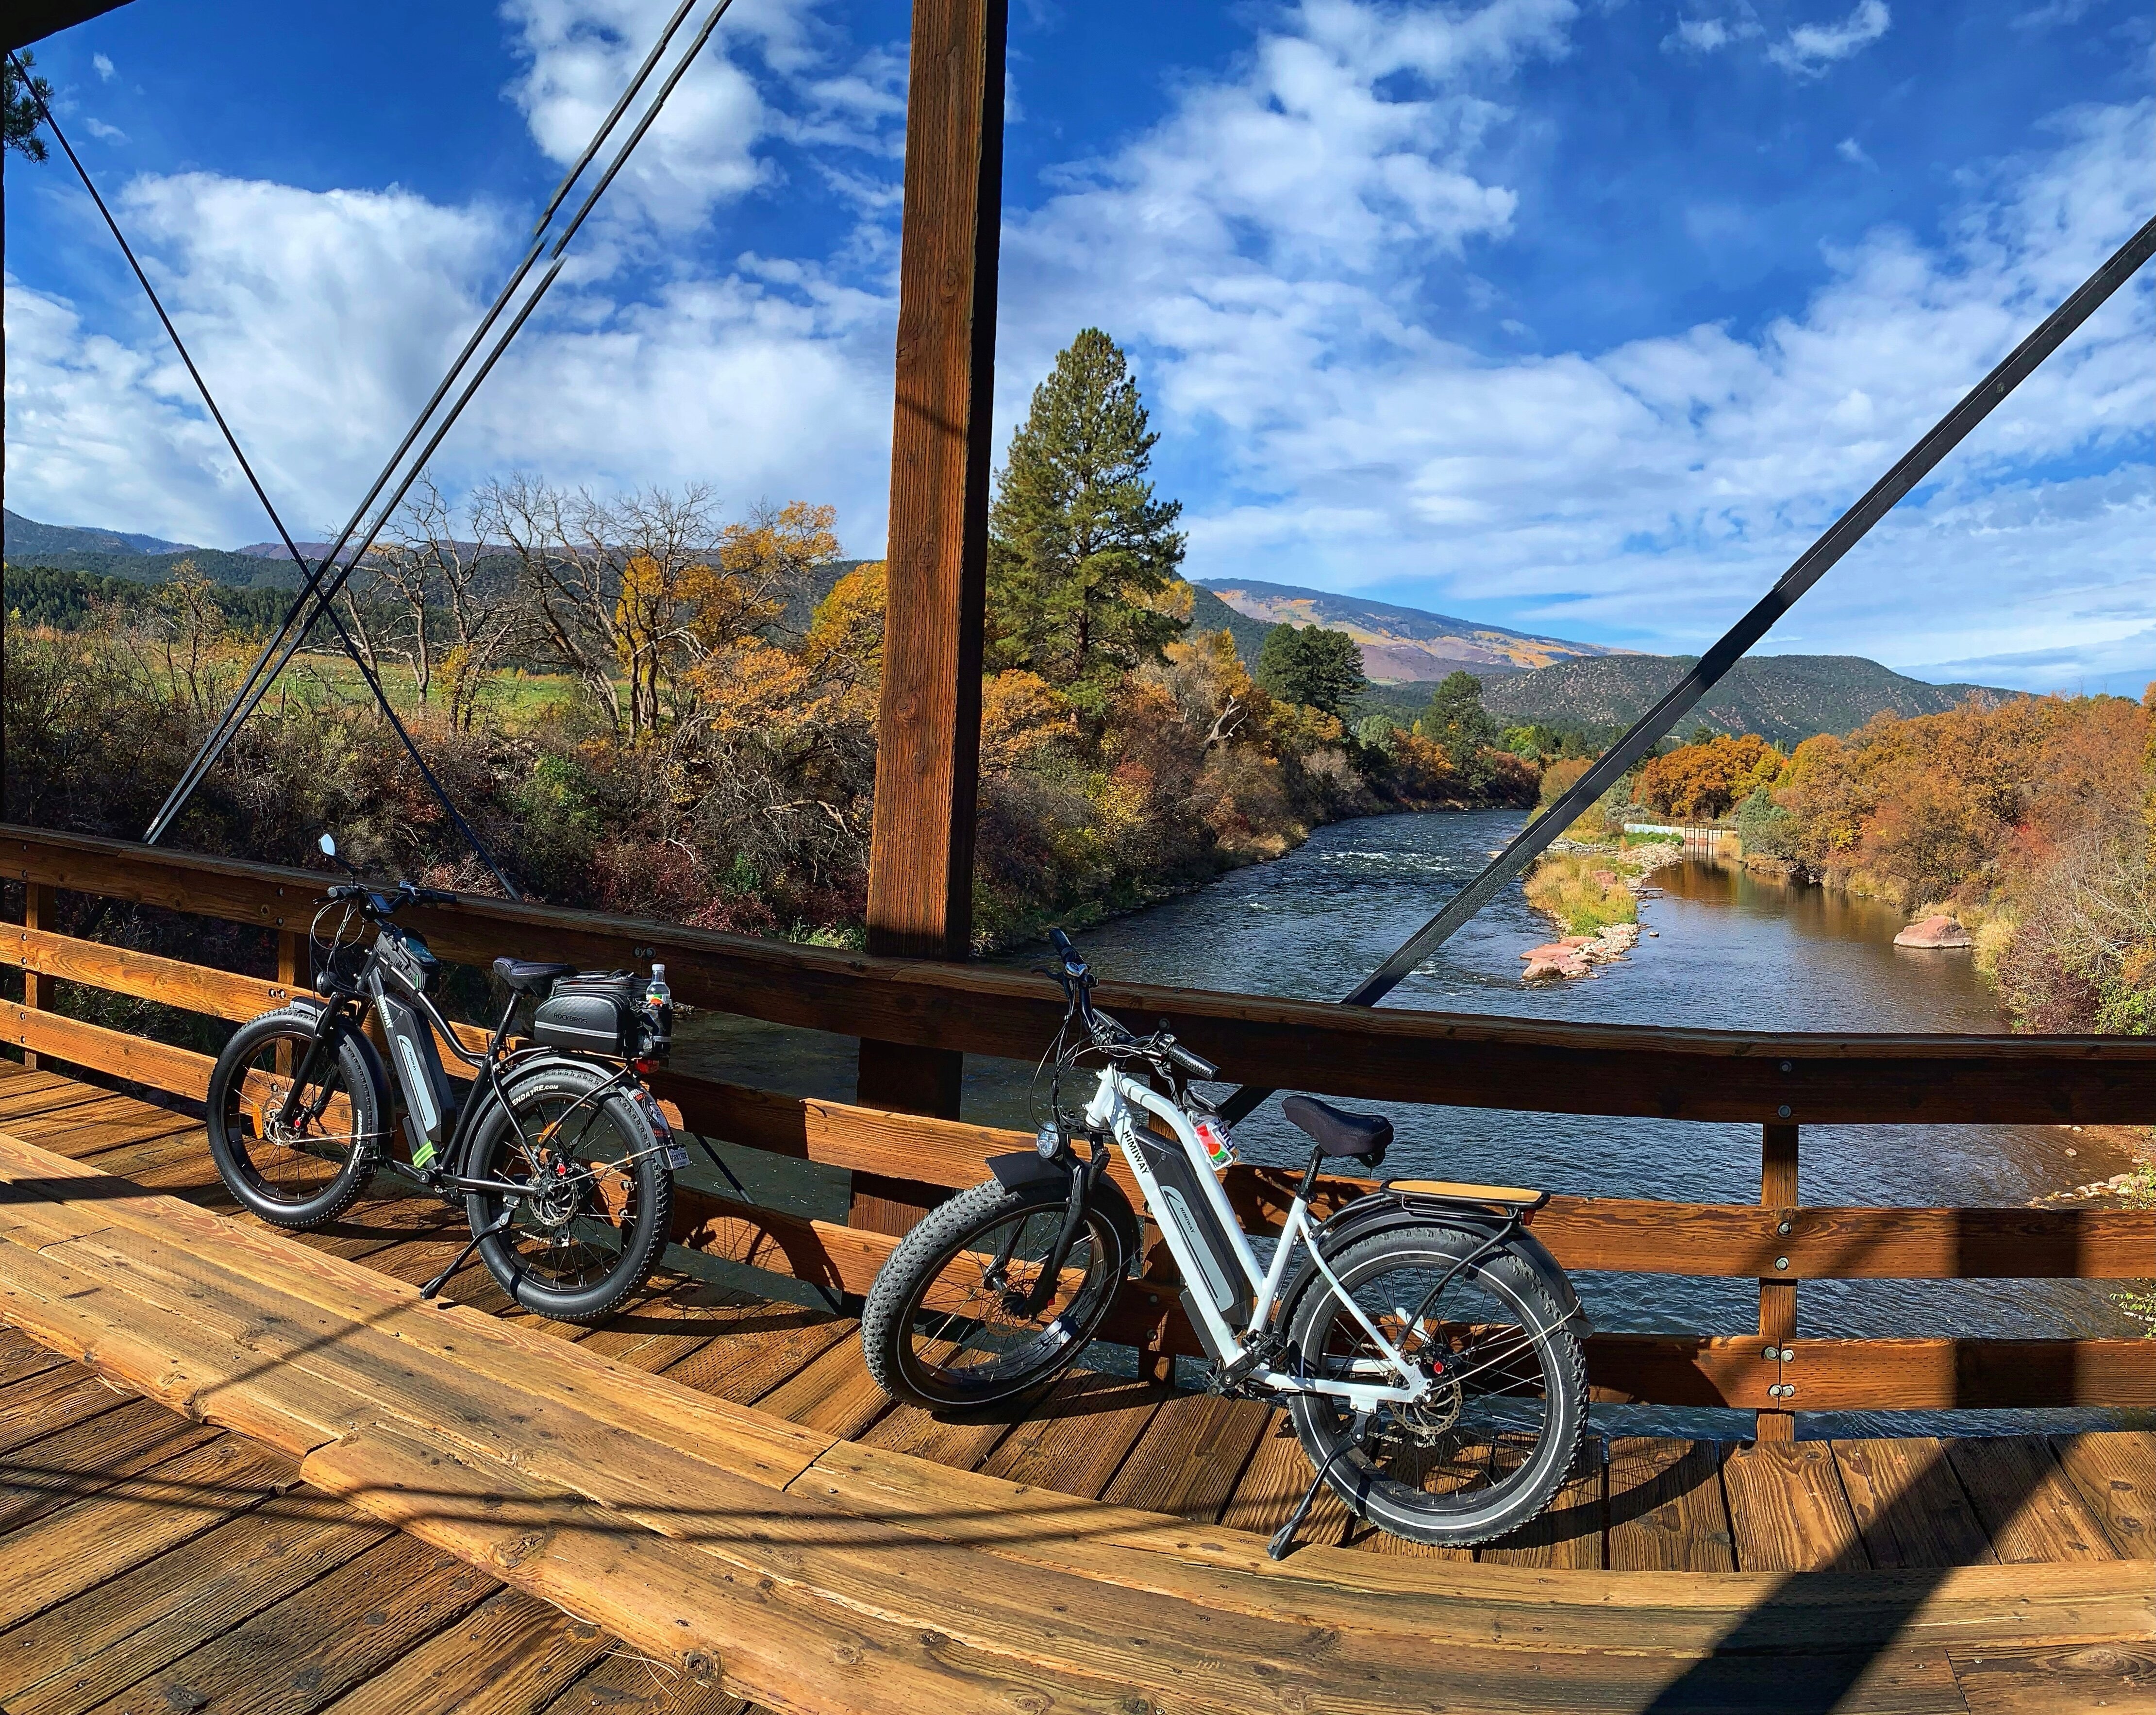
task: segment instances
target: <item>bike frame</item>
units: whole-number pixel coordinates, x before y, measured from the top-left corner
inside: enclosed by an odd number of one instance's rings
[[[531,1195],[528,1188],[505,1180],[471,1178],[452,1169],[490,1102],[516,1118],[501,1085],[501,1071],[516,1057],[501,1052],[516,1006],[513,994],[484,1052],[468,1051],[428,995],[383,956],[383,943],[393,941],[401,950],[425,942],[397,925],[378,907],[374,914],[376,937],[357,978],[348,983],[331,976],[331,990],[317,1018],[315,1040],[295,1075],[281,1117],[291,1123],[300,1091],[312,1082],[323,1062],[334,1058],[346,1036],[361,1029],[358,1014],[371,1008],[379,1015],[389,1050],[385,1058],[388,1073],[412,1121],[416,1158],[409,1164],[384,1152],[378,1163],[441,1194],[488,1194],[521,1203]],[[438,1147],[427,1138],[441,1093],[449,1088],[436,1042],[443,1042],[484,1081],[457,1106],[449,1133]],[[579,1100],[570,1112],[631,1079],[624,1066]],[[393,1014],[393,1001],[411,1008],[425,1028],[419,1033],[408,1032]],[[421,1141],[428,1140],[429,1159],[416,1159]]]
[[[1257,1358],[1240,1377],[1245,1384],[1281,1393],[1314,1393],[1340,1398],[1357,1412],[1373,1412],[1379,1405],[1416,1402],[1431,1392],[1432,1380],[1408,1362],[1343,1287],[1319,1248],[1304,1189],[1295,1194],[1270,1266],[1262,1269],[1189,1119],[1178,1103],[1111,1065],[1104,1069],[1082,1118],[1089,1127],[1111,1138],[1122,1153],[1185,1281],[1200,1282],[1226,1266],[1240,1270],[1255,1301],[1247,1327],[1236,1329],[1204,1293],[1194,1290],[1185,1295],[1207,1343],[1224,1365],[1246,1363],[1260,1350],[1297,1245],[1306,1248],[1314,1266],[1383,1355],[1383,1363],[1362,1359],[1355,1368],[1373,1372],[1372,1379],[1306,1378]],[[1137,1142],[1148,1114],[1166,1126],[1193,1168],[1194,1177],[1229,1244],[1230,1256],[1214,1256],[1202,1234],[1185,1228]]]

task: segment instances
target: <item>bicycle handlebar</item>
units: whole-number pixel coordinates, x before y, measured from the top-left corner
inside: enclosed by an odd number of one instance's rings
[[[1191,1077],[1209,1081],[1218,1078],[1219,1067],[1178,1044],[1164,1029],[1144,1038],[1137,1038],[1113,1018],[1095,1008],[1091,999],[1091,973],[1061,928],[1051,927],[1048,937],[1060,958],[1062,985],[1095,1039],[1114,1045],[1133,1047],[1165,1060]]]

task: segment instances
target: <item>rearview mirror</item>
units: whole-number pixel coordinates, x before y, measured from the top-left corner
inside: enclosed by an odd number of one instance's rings
[[[336,845],[331,834],[326,832],[321,835],[318,844],[320,850],[327,857],[335,858],[337,855]]]

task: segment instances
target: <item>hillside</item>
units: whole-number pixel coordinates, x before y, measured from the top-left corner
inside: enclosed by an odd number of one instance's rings
[[[1614,653],[1602,647],[1527,634],[1373,600],[1252,580],[1210,579],[1200,585],[1234,611],[1267,628],[1278,623],[1316,624],[1348,633],[1362,646],[1365,673],[1378,684],[1436,680],[1462,667],[1486,678],[1543,667],[1570,659],[1607,656]]]
[[[1823,732],[1846,733],[1882,711],[1904,716],[1944,711],[1977,691],[2004,699],[2015,693],[1966,684],[1937,685],[1907,677],[1865,657],[1785,655],[1741,660],[1682,725],[1686,732],[1697,721],[1723,731],[1754,732],[1782,746]],[[1570,661],[1485,683],[1484,704],[1502,723],[1627,727],[1675,682],[1695,658],[1625,655]]]
[[[190,560],[212,582],[244,588],[297,588],[300,577],[293,565],[244,553],[171,543],[139,534],[44,525],[7,511],[4,518],[4,557],[8,563],[22,567],[41,566],[144,583],[163,583],[182,560]]]

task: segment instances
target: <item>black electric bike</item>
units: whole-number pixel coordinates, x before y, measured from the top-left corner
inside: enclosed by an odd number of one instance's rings
[[[407,881],[378,889],[356,879],[331,887],[312,928],[318,1000],[296,1000],[241,1025],[217,1060],[207,1092],[210,1149],[231,1195],[264,1220],[289,1230],[317,1229],[346,1213],[384,1168],[465,1209],[472,1240],[420,1293],[431,1299],[476,1250],[506,1293],[530,1312],[578,1323],[602,1319],[648,1278],[670,1233],[673,1171],[687,1161],[639,1075],[664,1058],[670,1044],[671,1004],[660,966],[646,982],[628,973],[578,973],[571,964],[496,958],[493,968],[510,997],[483,1051],[468,1050],[434,1004],[443,968],[421,936],[394,922],[400,908],[455,899]],[[529,1045],[511,1048],[509,1030],[524,999],[540,993]],[[447,1075],[438,1043],[473,1071],[461,1090]],[[370,1016],[379,1028],[388,1063],[365,1032]],[[333,839],[323,835],[321,850],[339,863]],[[391,1125],[393,1089],[402,1124]]]
[[[1193,1082],[1214,1080],[1218,1070],[1163,1030],[1137,1037],[1091,1004],[1092,974],[1059,930],[1055,977],[1069,999],[1036,1150],[992,1158],[993,1178],[937,1207],[893,1250],[866,1297],[860,1330],[870,1374],[893,1397],[932,1409],[982,1409],[1014,1403],[1063,1371],[1099,1332],[1142,1248],[1137,1215],[1105,1168],[1119,1152],[1186,1286],[1181,1300],[1221,1393],[1282,1403],[1315,1470],[1308,1489],[1271,1547],[1283,1555],[1322,1486],[1376,1526],[1413,1541],[1458,1546],[1500,1537],[1540,1512],[1569,1471],[1585,1425],[1584,1315],[1560,1266],[1522,1224],[1548,1194],[1512,1188],[1395,1180],[1314,1222],[1308,1210],[1323,1158],[1378,1168],[1394,1135],[1390,1122],[1295,1096],[1282,1115],[1312,1140],[1307,1167],[1266,1260],[1245,1233],[1218,1174],[1235,1158],[1226,1127]],[[1071,1104],[1061,1098],[1066,1077],[1097,1070]]]

